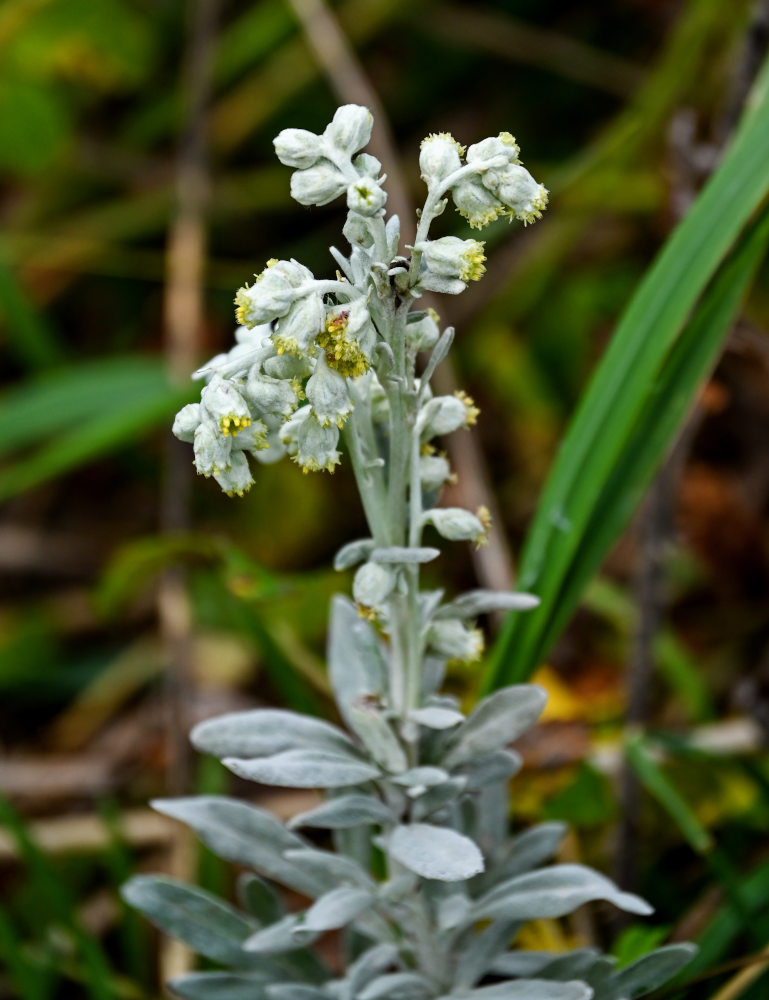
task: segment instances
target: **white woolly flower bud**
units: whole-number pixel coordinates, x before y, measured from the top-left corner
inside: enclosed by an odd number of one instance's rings
[[[440,336],[439,317],[434,309],[430,308],[415,322],[408,322],[406,328],[406,337],[409,347],[413,350],[419,352],[433,349]]]
[[[232,455],[237,451],[244,451],[255,456],[260,452],[269,448],[269,443],[267,439],[268,431],[267,425],[262,420],[253,420],[249,427],[239,433],[232,443]]]
[[[276,154],[281,163],[287,166],[302,169],[310,168],[324,155],[323,142],[320,136],[307,130],[296,128],[288,128],[281,131],[273,141]]]
[[[353,598],[361,607],[375,609],[382,606],[389,595],[395,587],[397,576],[394,571],[379,563],[366,562],[357,570],[353,582]]]
[[[203,389],[201,393],[201,402],[205,410],[217,424],[222,434],[226,437],[231,434],[235,436],[240,430],[249,426],[251,422],[251,415],[246,401],[232,382],[224,379],[218,375],[214,375],[210,382]]]
[[[483,635],[479,629],[469,629],[461,621],[454,619],[432,621],[427,633],[427,640],[430,647],[436,652],[451,659],[456,659],[467,663],[477,661],[481,657],[484,647]]]
[[[548,191],[543,185],[539,184],[523,166],[512,164],[503,171],[490,173],[483,181],[490,188],[493,182],[493,192],[515,217],[526,224],[530,223],[540,218],[548,202]]]
[[[236,318],[239,324],[248,327],[254,327],[258,324],[267,324],[286,313],[297,296],[299,286],[313,279],[312,272],[295,261],[279,261],[274,259],[269,261],[265,270],[258,275],[253,286],[243,286],[236,294]]]
[[[247,459],[243,451],[232,452],[229,465],[225,468],[214,472],[214,478],[226,494],[231,497],[235,495],[242,496],[250,489],[254,481],[250,471]]]
[[[347,190],[347,203],[349,211],[370,217],[380,214],[387,200],[387,194],[376,181],[368,178],[363,178],[350,185]]]
[[[287,353],[291,355],[302,357],[307,354],[314,339],[323,326],[325,318],[325,309],[321,295],[313,293],[296,300],[285,315],[279,319],[272,341],[278,354]]]
[[[452,476],[451,469],[448,461],[443,455],[422,455],[419,462],[420,482],[423,490],[432,491],[440,489]]]
[[[311,206],[321,206],[329,203],[344,193],[347,183],[343,174],[325,159],[306,169],[296,171],[291,175],[290,188],[291,196],[302,205]]]
[[[368,108],[353,104],[348,104],[337,109],[330,124],[325,128],[324,137],[332,146],[350,156],[367,145],[370,139],[373,126],[373,117]]]
[[[458,278],[464,282],[480,279],[485,271],[484,262],[486,258],[483,252],[484,243],[471,239],[464,240],[453,236],[447,236],[435,240],[420,242],[414,246],[414,250],[421,251],[429,269],[435,274],[451,278]]]
[[[308,381],[305,389],[307,398],[320,425],[324,427],[334,424],[340,428],[353,409],[345,377],[328,366],[325,355],[321,354],[318,359],[314,373]]]
[[[470,397],[462,393],[451,396],[440,396],[429,400],[421,409],[417,419],[417,429],[425,441],[437,435],[447,435],[461,428],[466,428],[475,423],[479,412]]]
[[[260,373],[255,366],[250,372],[243,389],[243,394],[252,410],[261,413],[276,414],[287,418],[296,408],[298,403],[297,384],[287,380],[275,378]]]
[[[468,222],[471,228],[482,229],[505,213],[505,207],[483,184],[479,176],[473,175],[462,179],[451,189],[454,202],[457,209]]]
[[[284,354],[266,359],[262,365],[262,369],[265,374],[273,378],[283,380],[303,380],[312,372],[313,362],[309,357],[301,357]]]
[[[218,432],[218,428],[209,420],[203,420],[194,433],[193,443],[194,449],[194,461],[198,472],[204,476],[209,477],[225,469],[230,461],[232,438],[224,436]]]
[[[337,446],[339,439],[339,430],[336,425],[322,426],[314,414],[310,411],[298,428],[296,435],[296,452],[292,457],[302,468],[303,472],[326,470],[332,472],[341,459]],[[310,407],[304,407],[308,412]]]
[[[381,163],[375,156],[365,153],[360,153],[353,161],[353,166],[361,175],[372,178],[376,178],[380,175],[382,167]]]
[[[467,163],[474,163],[485,162],[492,166],[511,163],[519,163],[520,148],[515,139],[509,132],[502,132],[496,137],[488,137],[469,147],[467,151]]]
[[[462,508],[436,508],[422,515],[423,524],[432,524],[441,536],[449,540],[462,541],[473,541],[477,545],[481,545],[485,542],[489,525],[486,510],[478,511],[486,515],[483,519]]]
[[[188,443],[192,443],[195,432],[200,424],[202,419],[201,407],[200,403],[190,403],[185,406],[177,413],[173,423],[172,432],[179,440]]]
[[[461,167],[461,157],[465,150],[449,132],[428,135],[421,143],[419,162],[422,179],[429,188],[442,181]]]

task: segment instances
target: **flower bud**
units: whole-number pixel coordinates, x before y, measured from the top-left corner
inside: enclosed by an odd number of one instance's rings
[[[336,447],[339,439],[339,429],[334,425],[323,427],[311,411],[299,426],[296,436],[296,454],[292,457],[302,468],[303,472],[327,470],[331,473],[340,460],[340,454]],[[308,412],[310,407],[304,407]]]
[[[288,128],[281,131],[273,141],[276,154],[281,163],[287,166],[302,169],[312,167],[323,155],[323,142],[321,137],[307,130],[295,128]]]
[[[320,425],[324,427],[334,424],[340,428],[353,408],[344,376],[329,367],[324,354],[320,354],[314,373],[307,382],[306,391],[307,398]]]
[[[408,322],[406,328],[406,337],[409,347],[413,350],[418,352],[432,349],[438,341],[440,334],[440,329],[439,325],[440,319],[435,309],[430,308],[415,322]]]
[[[451,478],[452,474],[448,460],[442,455],[422,455],[419,462],[420,480],[423,491],[432,491],[441,489],[446,482]]]
[[[361,178],[360,180],[350,185],[347,190],[347,203],[349,211],[370,217],[380,214],[387,200],[387,194],[378,183],[367,178]]]
[[[397,576],[393,570],[377,563],[366,562],[357,570],[353,582],[353,599],[364,608],[377,608],[381,606],[395,587]]]
[[[429,134],[421,143],[419,162],[422,178],[429,188],[437,184],[461,167],[461,157],[465,149],[456,141],[450,133]]]
[[[203,420],[195,431],[193,442],[194,450],[194,461],[198,472],[207,477],[225,469],[230,460],[232,437],[225,437],[219,433],[217,427],[209,420]]]
[[[485,542],[488,528],[479,517],[462,508],[436,508],[423,515],[423,523],[433,525],[441,536],[449,540],[458,540],[472,541],[479,545]]]
[[[288,455],[294,457],[297,453],[299,431],[311,414],[311,408],[307,406],[303,406],[294,413],[279,429],[278,436]]]
[[[254,285],[241,288],[236,295],[236,318],[240,325],[254,328],[257,324],[267,324],[286,313],[297,296],[297,290],[304,283],[313,279],[312,272],[295,261],[282,261],[272,260],[256,279]]]
[[[254,420],[246,429],[241,431],[232,443],[232,455],[237,451],[243,451],[253,455],[270,447],[267,438],[268,428],[264,422],[260,420]]]
[[[173,423],[172,432],[179,440],[188,443],[192,443],[195,432],[202,419],[200,403],[190,403],[183,407],[177,414]]]
[[[470,146],[467,151],[467,163],[488,162],[491,167],[505,164],[519,163],[520,148],[515,139],[509,132],[502,132],[496,137],[490,137]]]
[[[479,660],[484,648],[484,641],[482,632],[478,629],[468,629],[461,621],[454,619],[432,621],[427,633],[427,641],[432,650],[446,657],[470,663]]]
[[[526,224],[530,223],[540,218],[548,202],[548,191],[532,177],[528,170],[519,165],[512,164],[495,178],[495,194],[515,217]]]
[[[251,409],[259,413],[267,413],[276,414],[287,417],[296,409],[298,402],[296,388],[290,381],[270,377],[260,373],[255,366],[249,374],[243,389],[243,394]]]
[[[307,354],[314,339],[322,327],[325,319],[325,309],[321,295],[312,293],[294,301],[286,315],[278,320],[277,328],[272,338],[275,348],[279,354],[287,353],[291,355],[302,357]]]
[[[360,153],[353,161],[353,166],[361,175],[372,178],[376,178],[380,175],[382,167],[381,163],[375,156],[365,153]]]
[[[422,252],[428,267],[434,274],[451,278],[458,278],[462,281],[479,280],[485,271],[484,262],[486,258],[483,252],[484,243],[471,239],[464,240],[451,236],[416,244],[414,249]]]
[[[308,376],[312,370],[312,362],[310,358],[284,354],[268,358],[262,365],[262,369],[265,374],[275,379],[286,380],[296,379],[301,380]]]
[[[224,492],[229,496],[242,496],[250,489],[254,481],[250,471],[247,459],[243,451],[232,452],[229,465],[224,469],[214,472],[214,477]]]
[[[483,184],[478,176],[473,175],[464,178],[452,187],[452,196],[456,207],[462,216],[466,218],[471,228],[482,229],[505,213],[505,207]]]
[[[205,410],[216,423],[225,437],[231,434],[235,436],[242,429],[247,427],[251,422],[251,415],[247,403],[232,381],[223,379],[220,375],[214,375],[208,385],[204,387],[201,393],[201,402]]]
[[[457,430],[468,426],[468,411],[464,401],[454,396],[440,396],[429,400],[421,409],[417,419],[417,428],[424,440],[428,440],[437,435],[447,435]]]
[[[373,126],[373,117],[368,108],[353,104],[348,104],[337,109],[330,124],[326,128],[324,132],[324,138],[337,149],[341,150],[349,156],[361,149],[369,142]]]
[[[327,204],[343,194],[347,186],[346,181],[342,173],[326,160],[322,160],[312,167],[294,172],[291,177],[290,186],[291,196],[298,202],[303,205],[309,206],[313,205],[320,206]]]

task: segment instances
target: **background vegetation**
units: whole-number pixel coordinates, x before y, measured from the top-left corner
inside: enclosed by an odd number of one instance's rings
[[[769,720],[769,462],[769,303],[766,282],[769,98],[758,87],[727,154],[769,36],[769,7],[744,0],[486,1],[348,0],[325,7],[309,0],[5,0],[0,10],[0,325],[4,386],[0,395],[0,850],[0,996],[30,1000],[160,996],[160,981],[190,960],[121,907],[115,889],[134,869],[164,868],[221,888],[232,875],[145,806],[153,793],[222,790],[235,780],[187,752],[185,731],[194,720],[231,708],[271,702],[321,714],[331,711],[322,655],[328,597],[350,582],[327,568],[337,546],[365,530],[349,472],[303,477],[290,462],[263,469],[257,486],[244,500],[227,500],[211,482],[194,481],[188,449],[168,439],[172,413],[196,392],[185,375],[231,341],[233,292],[271,257],[298,257],[317,273],[331,272],[328,243],[341,241],[339,208],[300,210],[288,200],[288,172],[273,159],[271,138],[289,124],[320,130],[341,100],[382,105],[376,139],[400,212],[422,196],[415,151],[426,132],[449,130],[465,143],[507,128],[515,132],[531,170],[551,189],[551,208],[537,227],[487,229],[489,272],[461,301],[440,303],[443,319],[458,326],[456,377],[483,408],[477,434],[449,443],[462,500],[494,507],[496,535],[472,562],[461,546],[440,562],[448,586],[510,585],[522,550],[521,582],[544,596],[542,613],[503,625],[489,620],[490,654],[481,671],[455,670],[451,681],[464,698],[511,677],[533,676],[551,691],[545,722],[523,746],[528,767],[517,781],[512,821],[564,817],[575,827],[566,849],[642,892],[658,909],[651,922],[622,927],[600,910],[527,928],[524,946],[557,948],[610,940],[624,961],[669,938],[697,940],[702,950],[677,996],[761,999],[769,986],[769,796],[765,735]],[[615,542],[664,454],[669,455],[640,514]],[[281,794],[267,803],[286,815],[307,804]],[[693,212],[687,210],[720,162],[720,169]],[[684,216],[655,271],[648,266]],[[581,398],[583,403],[556,462],[556,451]]]

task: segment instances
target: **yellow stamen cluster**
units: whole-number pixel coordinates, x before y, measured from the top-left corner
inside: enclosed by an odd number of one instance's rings
[[[516,213],[514,212],[509,213],[511,223],[514,217],[523,222],[525,226],[534,222],[541,218],[543,211],[547,208],[549,193],[547,189],[540,184],[538,192],[532,202],[532,206],[530,210]]]
[[[251,425],[251,418],[247,416],[243,417],[233,415],[223,416],[220,420],[220,426],[222,433],[225,437],[231,434],[234,438],[240,431]]]
[[[504,145],[512,147],[515,149],[516,156],[520,153],[520,148],[514,136],[509,131],[503,131],[498,134],[499,141]]]
[[[370,362],[356,341],[345,337],[349,321],[347,312],[343,311],[327,320],[324,329],[317,335],[317,344],[325,352],[328,365],[337,371],[345,377],[359,377],[366,373],[370,366]]]
[[[239,289],[236,294],[234,301],[236,306],[236,321],[239,326],[246,326],[248,327],[253,325],[249,319],[249,314],[251,306],[250,300],[247,294],[248,286],[246,285]]]
[[[479,548],[488,543],[488,533],[492,525],[492,518],[489,510],[484,504],[476,509],[476,514],[483,527],[484,533],[478,537],[475,541],[476,548]]]
[[[454,392],[454,396],[464,404],[467,412],[467,427],[473,426],[477,423],[477,419],[481,411],[475,404],[473,398],[463,390],[458,390]]]
[[[462,281],[478,281],[486,271],[484,263],[486,259],[483,249],[485,245],[482,241],[469,240],[467,243],[472,244],[466,249],[462,259],[462,265],[459,276]]]

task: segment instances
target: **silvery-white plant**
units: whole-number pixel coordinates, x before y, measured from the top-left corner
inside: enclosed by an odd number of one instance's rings
[[[274,140],[279,160],[293,169],[290,192],[302,205],[322,205],[344,195],[349,209],[343,232],[352,249],[347,257],[332,247],[337,277],[320,280],[296,260],[271,260],[252,284],[238,291],[236,345],[196,373],[205,380],[200,402],[186,406],[175,419],[174,434],[193,445],[195,466],[230,494],[242,495],[252,484],[252,461],[270,463],[287,454],[306,471],[335,469],[342,435],[357,483],[371,535],[345,545],[334,559],[337,570],[356,567],[352,601],[338,595],[331,606],[327,667],[345,728],[277,708],[227,714],[196,726],[191,741],[241,777],[264,785],[323,790],[323,803],[284,823],[249,802],[214,795],[155,801],[156,809],[189,825],[213,851],[245,869],[239,880],[239,907],[165,876],[135,877],[124,895],[156,924],[223,968],[191,973],[169,983],[175,994],[195,1000],[584,1000],[631,1000],[670,978],[692,956],[689,944],[664,947],[623,969],[590,947],[557,954],[514,949],[515,937],[527,920],[562,917],[588,901],[605,900],[633,914],[648,914],[649,905],[580,864],[549,864],[566,831],[561,823],[543,823],[509,838],[507,785],[522,763],[510,744],[536,721],[545,703],[544,691],[530,684],[498,689],[466,716],[440,687],[448,660],[475,661],[484,643],[475,619],[493,610],[527,610],[538,603],[532,595],[475,590],[454,598],[420,587],[420,567],[440,554],[422,535],[483,544],[489,525],[487,512],[436,506],[452,470],[434,440],[475,423],[478,412],[468,395],[434,396],[430,379],[451,346],[453,330],[440,330],[438,315],[418,308],[423,291],[458,294],[484,273],[483,242],[449,236],[431,240],[429,227],[451,202],[475,229],[502,217],[532,223],[546,206],[547,192],[520,163],[518,146],[508,132],[464,148],[448,133],[430,135],[422,143],[419,166],[428,191],[414,241],[402,254],[398,217],[385,218],[386,195],[379,160],[361,151],[370,138],[373,117],[365,107],[342,106],[322,135],[288,128]],[[342,931],[342,969],[330,970],[311,946],[330,931]],[[276,882],[310,901],[300,912],[286,912]],[[321,849],[306,830],[324,831],[334,850]],[[428,355],[420,372],[416,356]]]

